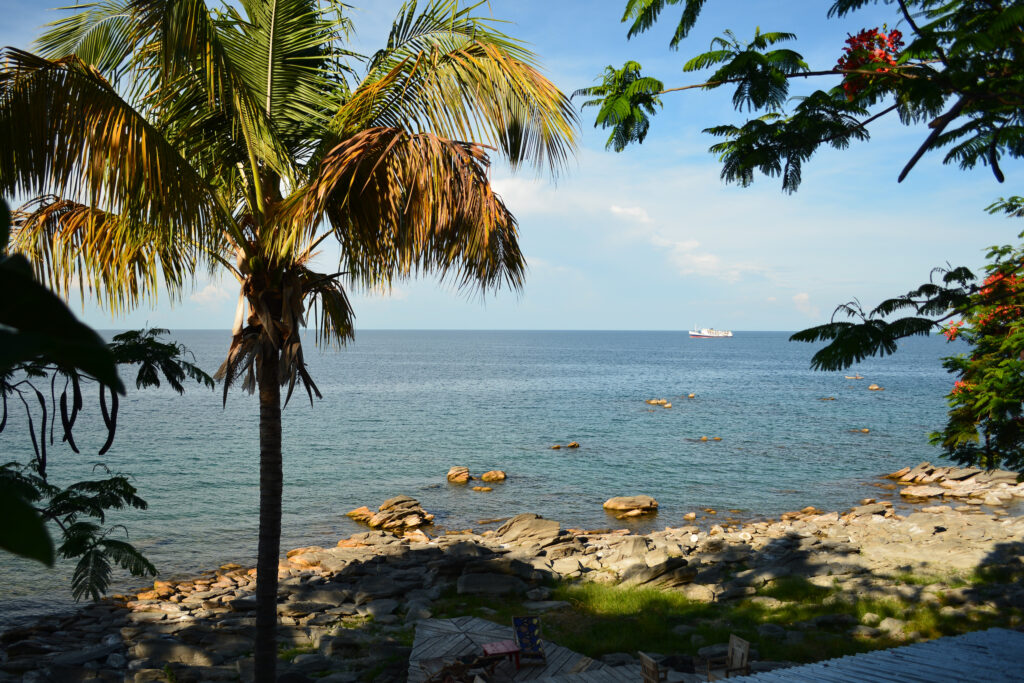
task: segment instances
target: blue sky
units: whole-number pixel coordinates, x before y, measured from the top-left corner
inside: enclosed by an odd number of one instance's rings
[[[1004,165],[1008,182],[1001,187],[986,168],[967,172],[941,164],[941,154],[928,154],[903,184],[896,184],[897,173],[926,135],[923,128],[906,129],[895,120],[876,123],[871,141],[842,152],[822,151],[804,167],[804,183],[796,195],[783,195],[778,179],[760,178],[748,189],[723,184],[704,127],[741,121],[724,90],[668,94],[645,143],[619,154],[604,150],[605,133],[592,127],[593,109],[582,113],[579,156],[556,182],[496,166],[492,181],[520,222],[521,244],[530,266],[523,293],[503,291],[483,299],[429,279],[398,283],[390,293],[352,292],[358,329],[685,329],[694,324],[741,330],[795,330],[825,321],[835,306],[856,296],[867,306],[923,283],[932,267],[947,263],[981,266],[985,246],[1012,242],[1020,228],[1005,218],[988,216],[982,209],[998,197],[1016,194],[1022,164]],[[825,19],[828,3],[820,0],[732,0],[710,3],[695,31],[677,52],[667,48],[678,10],[670,8],[656,28],[628,42],[620,19],[624,0],[491,0],[477,11],[508,22],[502,30],[524,41],[539,55],[549,77],[566,93],[592,84],[605,66],[634,59],[671,87],[700,81],[680,69],[685,59],[707,48],[712,38],[728,27],[744,40],[759,26],[763,30],[790,30],[799,36],[795,46],[815,68],[829,68],[838,57],[847,33],[898,21],[890,6],[875,5],[842,21]],[[72,303],[86,322],[97,327],[229,328],[237,295],[234,281],[203,278],[173,307],[165,296],[157,305],[116,318],[90,304]],[[42,24],[59,15],[32,1],[1,0],[0,44],[28,48]],[[375,0],[352,12],[356,27],[355,50],[370,53],[383,42],[400,1]]]

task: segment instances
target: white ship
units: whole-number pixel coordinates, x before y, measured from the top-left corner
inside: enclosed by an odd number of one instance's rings
[[[713,328],[702,328],[698,329],[689,330],[689,337],[706,338],[732,337],[733,335],[732,331],[726,330],[717,330]]]

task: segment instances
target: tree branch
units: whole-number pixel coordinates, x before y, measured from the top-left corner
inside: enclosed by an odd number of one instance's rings
[[[924,37],[923,33],[912,17],[912,16],[906,4],[905,0],[898,0],[901,11],[908,24],[918,36]],[[941,61],[944,66],[949,67],[948,59],[941,45],[936,44],[936,52],[939,56]]]
[[[811,71],[783,74],[781,75],[787,79],[793,78],[853,74],[860,74],[876,76],[883,75],[897,75],[903,78],[914,79],[919,77],[913,74],[901,73],[902,69],[915,68],[926,64],[935,63],[941,60],[927,60],[911,64],[903,65],[887,66],[885,71],[865,69],[835,69],[816,71]],[[702,83],[665,89],[654,94],[657,95],[699,88],[713,87],[726,84],[740,82],[744,79],[736,78],[717,81],[710,81]]]
[[[916,164],[934,141],[939,136],[952,120],[956,118],[967,103],[966,97],[962,96],[951,108],[950,110],[938,117],[928,125],[933,130],[905,166],[898,177],[898,182],[902,182]]]

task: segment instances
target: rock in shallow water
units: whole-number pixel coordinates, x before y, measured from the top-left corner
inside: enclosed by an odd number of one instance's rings
[[[452,466],[447,474],[447,479],[450,483],[463,484],[467,483],[471,478],[468,467],[462,466]]]
[[[640,510],[644,512],[652,512],[657,510],[658,506],[657,501],[650,496],[644,495],[639,495],[635,496],[623,496],[610,498],[602,505],[605,510],[622,511]]]
[[[900,492],[901,496],[921,498],[936,497],[941,496],[946,493],[945,489],[934,486],[909,486],[904,488]]]

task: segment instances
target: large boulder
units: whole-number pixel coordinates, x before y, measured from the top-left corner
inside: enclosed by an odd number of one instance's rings
[[[623,512],[628,513],[638,509],[642,515],[657,512],[658,502],[650,496],[644,495],[638,495],[636,496],[623,496],[610,498],[603,504],[603,508],[615,512]]]
[[[466,484],[471,478],[468,467],[462,466],[452,466],[447,474],[447,481],[451,483],[460,484]]]
[[[901,496],[916,498],[925,498],[941,496],[946,493],[946,489],[935,486],[909,486],[904,488],[900,492]]]
[[[364,506],[351,511],[347,515],[358,521],[363,522],[375,529],[382,529],[390,531],[401,532],[431,524],[435,516],[426,512],[417,500],[409,496],[400,495],[389,499],[379,506],[378,511],[374,513]]]
[[[678,557],[671,557],[664,561],[653,566],[649,566],[637,564],[623,572],[622,585],[627,586],[656,586],[668,588],[681,586],[692,583],[697,574],[697,570],[689,567],[686,559]]]
[[[533,513],[525,513],[513,517],[495,531],[496,539],[504,543],[516,543],[522,545],[538,545],[545,546],[560,541],[563,534],[557,521],[545,519]]]
[[[507,477],[506,473],[501,470],[493,470],[483,473],[481,476],[481,480],[488,483],[495,482],[504,481]]]
[[[158,664],[178,663],[195,666],[215,666],[220,660],[198,647],[173,640],[149,639],[139,642],[130,649],[132,657],[136,659],[149,659]]]

